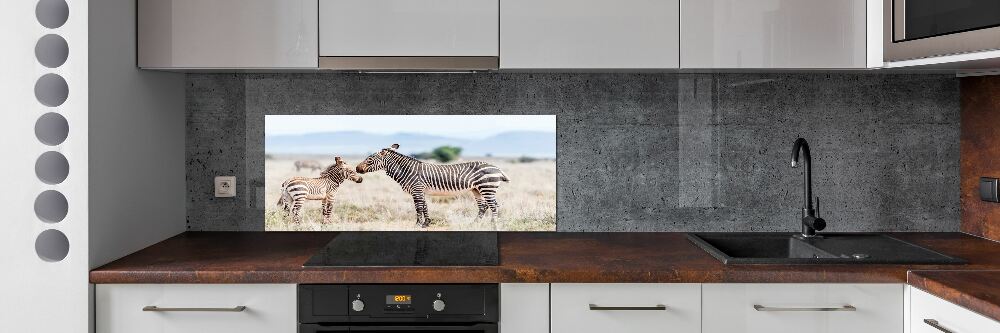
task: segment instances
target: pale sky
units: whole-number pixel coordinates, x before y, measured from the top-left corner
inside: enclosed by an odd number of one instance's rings
[[[468,139],[480,139],[504,132],[513,131],[531,131],[556,132],[556,115],[550,115],[265,115],[265,135],[303,134],[307,133],[349,131],[359,131],[377,134],[417,133]]]

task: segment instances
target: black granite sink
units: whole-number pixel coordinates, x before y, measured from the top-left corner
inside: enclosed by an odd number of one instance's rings
[[[920,264],[965,264],[964,260],[936,252],[883,234],[828,233],[816,238],[804,238],[792,233],[689,233],[688,239],[725,264]]]

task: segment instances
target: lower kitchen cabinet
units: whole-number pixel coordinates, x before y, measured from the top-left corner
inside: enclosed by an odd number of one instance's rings
[[[549,283],[506,283],[500,285],[500,331],[506,333],[549,333]]]
[[[704,314],[703,333],[756,333],[760,332],[777,333],[832,333],[837,332],[870,333],[902,333],[904,308],[903,299],[905,289],[903,284],[703,284],[703,308]]]
[[[908,287],[910,294],[910,312],[908,316],[910,331],[906,333],[968,333],[991,332],[1000,332],[1000,323],[942,299],[916,288]]]
[[[551,284],[551,333],[595,333],[618,332],[641,333],[650,332],[693,333],[701,332],[701,284]]]
[[[830,333],[841,332],[866,333],[960,333],[1000,332],[1000,323],[920,290],[900,284],[693,284],[620,283],[517,283],[500,285],[500,331],[504,333],[560,333],[651,332],[692,333]],[[297,293],[295,284],[98,284],[95,289],[96,333],[198,333],[202,332],[297,333]]]
[[[296,284],[249,284],[229,285],[207,284],[192,285],[174,284],[98,284],[96,288],[96,333],[187,333],[214,332],[267,333],[293,333],[297,331],[296,303]]]

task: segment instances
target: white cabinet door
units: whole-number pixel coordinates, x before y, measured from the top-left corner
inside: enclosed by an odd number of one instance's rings
[[[909,324],[911,331],[906,333],[939,333],[947,331],[954,333],[971,333],[1000,332],[1000,323],[918,289],[909,286],[910,294],[910,305]]]
[[[618,332],[641,333],[665,332],[678,333],[700,333],[701,311],[701,288],[699,284],[551,284],[551,333],[597,333]]]
[[[144,68],[316,68],[318,63],[317,38],[317,0],[138,0],[138,66]]]
[[[867,68],[866,45],[868,25],[866,0],[681,0],[681,68]]]
[[[503,0],[501,4],[500,67],[510,69],[550,68],[555,69],[657,69],[678,67],[678,50],[679,8],[677,0]]]
[[[904,285],[900,284],[703,284],[703,302],[704,312],[703,333],[830,333],[841,332],[864,333],[903,333]],[[854,311],[828,311],[832,309],[842,309],[846,306],[852,306]]]
[[[428,57],[453,56],[499,56],[499,0],[319,0],[320,56],[351,56],[355,57],[378,56],[423,56]]]
[[[549,333],[549,284],[543,283],[506,283],[500,285],[500,333]]]
[[[296,288],[295,284],[185,285],[148,284],[143,285],[121,284],[102,284],[96,286],[96,328],[98,333],[202,333],[230,332],[251,333],[297,333],[297,315]],[[245,306],[245,310],[237,312],[209,311],[213,309],[231,309],[238,306]],[[195,308],[201,311],[169,311],[171,308]],[[154,306],[168,311],[143,311],[146,306]]]

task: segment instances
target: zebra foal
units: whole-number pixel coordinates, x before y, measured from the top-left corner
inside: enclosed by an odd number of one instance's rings
[[[422,162],[412,157],[398,153],[398,143],[369,156],[355,168],[361,174],[383,170],[387,175],[398,183],[404,191],[412,196],[417,216],[417,226],[426,227],[430,224],[425,196],[427,192],[455,192],[471,190],[478,205],[478,218],[482,218],[490,210],[494,221],[498,216],[499,204],[496,199],[496,194],[500,184],[510,180],[502,170],[491,164],[479,161],[442,165]]]
[[[342,182],[348,179],[360,184],[364,179],[342,161],[341,156],[335,156],[335,164],[329,166],[321,173],[319,178],[293,177],[283,182],[281,194],[278,205],[291,214],[294,223],[301,223],[301,209],[307,200],[322,200],[322,207],[323,223],[330,223],[333,206],[333,197]]]

